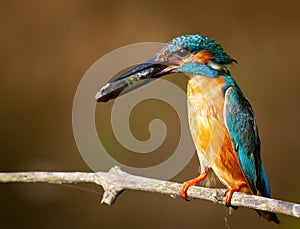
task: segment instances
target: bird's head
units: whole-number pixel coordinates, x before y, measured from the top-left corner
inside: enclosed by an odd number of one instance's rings
[[[226,66],[236,61],[227,54],[226,53],[221,46],[214,41],[204,36],[196,35],[186,35],[175,38],[168,43],[167,43],[160,52],[148,61],[139,65],[110,81],[95,95],[98,102],[104,102],[117,97],[122,93],[122,95],[152,81],[149,79],[155,79],[165,75],[177,72],[180,72],[188,74],[195,74],[210,78],[214,78],[221,74],[228,73]]]

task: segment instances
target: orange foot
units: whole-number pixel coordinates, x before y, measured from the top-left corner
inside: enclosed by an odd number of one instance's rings
[[[208,173],[204,172],[202,173],[197,177],[191,180],[187,181],[182,184],[180,188],[180,192],[181,196],[185,199],[187,198],[187,190],[188,190],[190,186],[194,186],[198,183],[202,181],[206,178],[207,174]]]
[[[234,192],[238,192],[244,187],[248,185],[244,182],[240,183],[238,186],[231,188],[226,189],[225,194],[225,204],[227,207],[231,206],[231,199]]]

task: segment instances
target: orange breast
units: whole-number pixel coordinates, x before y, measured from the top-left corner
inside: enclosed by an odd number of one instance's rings
[[[229,134],[225,125],[223,116],[224,96],[222,91],[225,81],[221,78],[208,78],[197,75],[194,75],[190,77],[187,91],[188,103],[189,122],[192,136],[197,150],[197,153],[202,171],[209,168],[213,170],[221,182],[228,187],[234,187],[243,182],[247,182],[245,177],[242,171],[231,141]],[[247,193],[252,193],[250,187],[245,187],[240,191]]]
[[[221,182],[228,187],[236,187],[243,182],[244,182],[248,183],[243,173],[237,157],[232,145],[232,143],[228,132],[226,132],[225,136],[224,141],[217,157],[216,158],[212,167],[213,170]],[[241,189],[241,192],[252,194],[252,192],[249,186],[248,186]]]

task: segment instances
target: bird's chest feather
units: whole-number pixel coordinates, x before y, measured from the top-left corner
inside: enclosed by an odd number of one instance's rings
[[[214,161],[223,143],[227,131],[224,122],[223,114],[224,98],[223,87],[225,83],[225,80],[221,78],[208,78],[196,75],[190,77],[188,84],[187,92],[188,102],[189,123],[192,135],[199,157],[204,166],[210,166]],[[202,154],[206,156],[201,160]]]

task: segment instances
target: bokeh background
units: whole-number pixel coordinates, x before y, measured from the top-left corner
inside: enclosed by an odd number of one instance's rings
[[[1,150],[0,171],[90,171],[77,149],[72,132],[72,103],[76,89],[84,73],[98,58],[119,47],[133,43],[149,41],[166,42],[178,35],[196,33],[208,36],[218,41],[239,63],[231,68],[231,72],[254,106],[261,135],[263,160],[269,179],[274,197],[294,202],[300,202],[299,160],[300,100],[299,94],[300,71],[299,64],[300,16],[299,12],[300,2],[295,0],[277,1],[172,1],[81,1],[77,0],[69,1],[0,1],[0,90],[1,118],[0,139]],[[38,184],[1,184],[0,189],[0,228],[188,228],[225,228],[224,218],[228,213],[225,207],[201,200],[186,202],[179,198],[175,199],[157,194],[127,191],[122,194],[114,205],[109,207],[99,204],[102,190],[91,186],[73,186]],[[149,101],[140,105],[150,107],[150,117],[143,117],[143,108],[136,108],[135,117],[131,120],[133,131],[141,139],[148,139],[147,127],[153,110],[153,118],[161,116],[169,128],[166,146],[148,160],[149,164],[166,158],[174,148],[172,143],[178,138],[176,116],[168,105],[156,101]],[[272,228],[276,226],[258,217],[254,210],[240,209],[227,218],[232,228]],[[122,148],[110,147],[116,143],[109,127],[103,127],[99,132],[111,151],[121,153],[121,159],[130,164],[135,160],[132,156],[122,158]],[[181,182],[197,175],[198,163],[195,156],[187,167],[172,180]],[[276,228],[300,228],[300,220],[285,216],[279,216],[283,223]],[[97,108],[97,123],[107,123],[111,103]],[[186,82],[185,76],[175,75],[170,78],[184,89]],[[131,154],[124,149],[124,155]],[[140,160],[147,165],[147,160]]]

